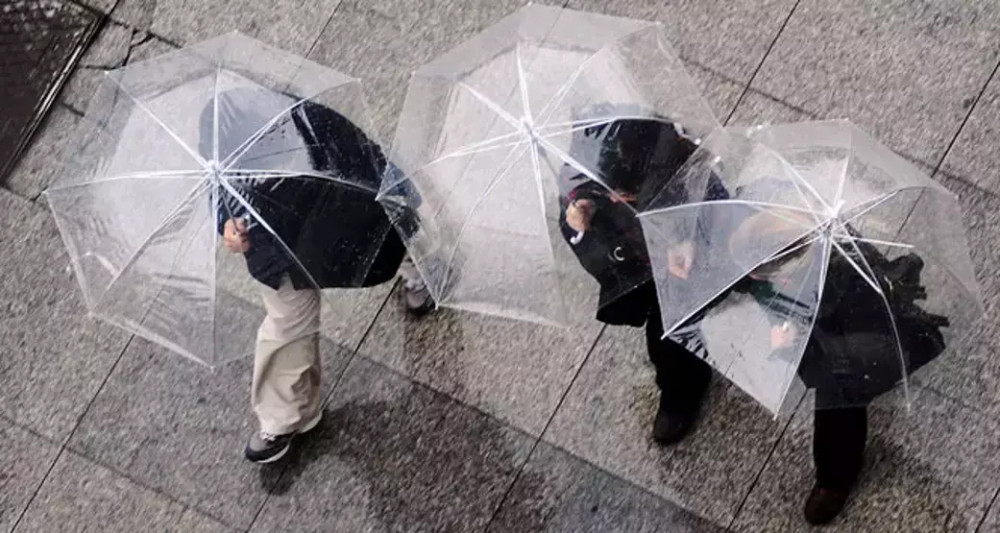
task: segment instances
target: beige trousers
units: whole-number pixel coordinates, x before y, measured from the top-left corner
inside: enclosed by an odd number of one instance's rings
[[[319,290],[295,290],[286,274],[277,291],[261,284],[261,294],[267,315],[258,331],[256,344],[251,394],[252,407],[258,419],[261,431],[279,435],[295,432],[319,415],[320,404],[321,361],[319,355],[319,335],[321,300]]]

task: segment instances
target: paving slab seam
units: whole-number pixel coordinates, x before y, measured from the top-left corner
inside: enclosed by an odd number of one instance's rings
[[[632,480],[615,473],[600,465],[594,463],[590,460],[580,456],[560,445],[543,438],[541,442],[555,450],[560,452],[605,475],[612,479],[620,482],[626,486],[698,517],[720,528],[724,528],[724,525],[717,522],[712,518],[667,497],[657,493],[642,485]],[[677,446],[667,446],[673,451]]]
[[[787,25],[794,14],[801,0],[797,0],[791,8],[782,23],[757,66],[751,75],[744,89],[738,98],[732,110],[723,123],[728,124],[745,97],[749,89],[762,67],[768,56],[769,56]]]
[[[1000,61],[998,61],[969,108],[961,124],[935,166],[934,175],[941,169],[945,160],[957,141],[962,131],[970,119],[970,118],[977,107],[981,99],[987,90],[992,80],[996,77],[998,70],[1000,70]]]
[[[979,533],[981,531],[984,524],[997,500],[1000,495],[1000,487],[998,487],[994,493],[982,517],[976,527],[975,533]]]
[[[407,382],[413,387],[430,392],[435,395],[446,398],[451,403],[487,419],[512,432],[536,441],[535,446],[540,439],[522,429],[505,422],[475,406],[466,404],[450,395],[418,381],[407,375],[381,362],[368,358],[361,354],[356,354],[351,357],[350,362],[346,364],[340,378],[344,375],[349,367],[357,360],[363,360],[365,364],[376,368],[381,371]],[[249,533],[258,519],[270,497],[268,493],[264,502],[258,510],[248,528],[242,531]],[[285,464],[274,485],[280,484],[290,465]],[[337,387],[333,387],[322,404],[326,407],[336,391]],[[518,474],[522,472],[530,457],[530,452],[517,470]],[[337,386],[341,385],[338,379]]]
[[[558,413],[565,400],[590,357],[607,329],[607,325],[603,325],[601,329],[588,350],[583,360],[578,366],[572,378],[560,397],[560,398],[539,435],[535,440],[528,453],[524,462],[514,475],[511,482],[500,499],[490,518],[484,526],[483,532],[488,531],[490,526],[495,520],[506,502],[511,492],[516,485],[528,463],[531,459],[542,439]]]
[[[938,161],[931,174],[932,179],[936,176],[961,133],[991,81],[1000,67],[1000,61],[998,61],[971,105],[959,127]],[[925,191],[922,190],[918,198],[914,203],[905,217],[900,227],[904,227],[910,218],[915,212]]]
[[[116,475],[172,503],[174,503],[184,508],[184,510],[192,510],[221,524],[231,529],[237,529],[232,524],[208,511],[201,508],[197,505],[190,504],[169,493],[148,484],[134,477],[130,474],[100,460],[90,456],[86,452],[76,449],[72,445],[68,445],[65,451],[69,454],[75,456],[111,472]]]
[[[117,19],[113,10],[108,15],[110,23],[116,26],[133,30],[145,33],[151,36],[155,39],[174,48],[182,48],[183,44],[175,41],[152,31],[151,28],[143,28]]]
[[[343,4],[343,0],[340,0],[332,9],[331,13],[322,26],[316,37],[306,52],[302,57],[309,58],[322,38],[335,16],[339,8]],[[365,111],[367,115],[367,109]]]
[[[728,525],[725,526],[725,532],[731,532],[744,508],[746,503],[756,487],[760,479],[767,468],[772,458],[792,424],[795,416],[789,416],[778,436],[775,440],[765,460],[757,472],[743,497],[737,507]],[[794,411],[797,411],[801,408],[806,396],[804,394],[800,399]]]
[[[114,371],[118,366],[135,337],[133,334],[124,345],[114,363],[110,368],[101,383],[96,392],[88,402],[86,407],[78,417],[72,429],[64,440],[60,447],[58,452],[39,483],[36,487],[24,508],[15,521],[11,531],[15,531],[21,522],[37,496],[46,482],[54,467],[67,449],[70,441],[76,432],[85,417],[95,402],[98,396],[105,387]]]
[[[60,446],[61,444],[53,439],[38,432],[29,426],[22,423],[14,419],[2,412],[0,412],[0,421],[7,425],[17,428],[26,432],[37,438],[41,439],[55,446]]]

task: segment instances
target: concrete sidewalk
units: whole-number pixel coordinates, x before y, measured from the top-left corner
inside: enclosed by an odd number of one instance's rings
[[[403,317],[398,294],[385,287],[365,291],[352,301],[354,323],[325,344],[328,397],[323,425],[285,465],[260,469],[242,461],[239,450],[251,430],[247,397],[250,362],[236,363],[212,375],[146,341],[88,321],[60,239],[39,195],[53,179],[60,145],[83,112],[102,72],[234,29],[364,79],[379,135],[390,140],[411,70],[519,7],[517,0],[229,0],[88,0],[111,16],[0,195],[0,441],[0,531],[480,531],[625,532],[806,531],[800,509],[811,484],[811,412],[804,404],[792,418],[774,421],[742,393],[716,379],[698,431],[678,446],[662,449],[647,437],[657,399],[640,329],[604,328],[595,322],[565,331],[447,311],[417,322]],[[616,2],[571,0],[568,6],[664,22],[719,116],[734,124],[849,117],[961,196],[975,264],[992,313],[1000,282],[1000,88],[1000,3],[987,0],[930,2],[898,0],[627,0]],[[827,532],[1000,531],[1000,365],[998,328],[987,324],[919,398],[913,412],[879,411],[873,413],[868,470],[844,515]],[[404,341],[409,350],[384,349]]]

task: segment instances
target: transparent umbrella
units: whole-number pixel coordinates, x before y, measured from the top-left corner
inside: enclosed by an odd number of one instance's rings
[[[257,303],[257,284],[277,284],[286,274],[298,289],[361,285],[391,225],[375,200],[384,160],[362,131],[369,126],[358,80],[234,33],[108,73],[64,154],[65,166],[46,196],[71,257],[88,309],[93,315],[163,345],[184,356],[211,366],[248,354],[263,311]],[[245,227],[249,250],[245,255],[228,253],[220,244],[220,232],[228,220]],[[333,266],[317,253],[315,232],[329,232],[328,244],[342,259]]]
[[[960,207],[955,195],[847,121],[824,121],[716,131],[702,145],[672,182],[663,188],[640,216],[648,246],[667,334],[708,360],[716,369],[774,413],[780,413],[800,399],[795,390],[815,389],[818,408],[864,405],[896,387],[908,401],[910,376],[959,340],[984,309],[965,240]],[[725,196],[706,200],[706,191],[726,190]]]
[[[579,232],[567,236],[562,211],[582,184],[591,184],[592,203],[607,199],[608,212],[618,209],[635,214],[635,201],[613,184],[614,167],[642,169],[641,178],[667,179],[682,137],[693,143],[718,123],[679,59],[672,53],[660,24],[530,4],[414,72],[395,138],[391,159],[398,169],[384,179],[381,200],[391,215],[438,304],[546,324],[567,324],[585,304],[577,295],[597,292],[586,285],[595,283],[580,266],[592,255],[620,257],[643,247],[640,232],[633,247],[580,244],[587,239]],[[610,293],[602,295],[602,303],[650,279],[648,267],[618,271]]]

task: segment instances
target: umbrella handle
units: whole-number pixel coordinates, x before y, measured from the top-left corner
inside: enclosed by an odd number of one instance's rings
[[[569,241],[571,245],[575,245],[579,244],[584,236],[585,231],[578,231],[575,236],[571,237]]]

